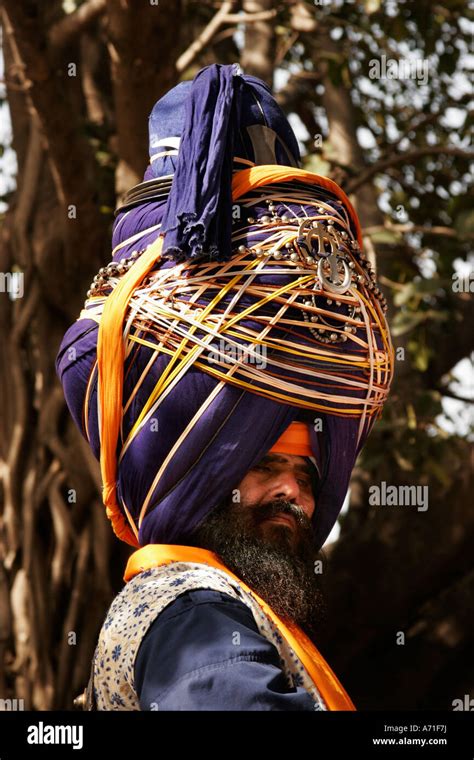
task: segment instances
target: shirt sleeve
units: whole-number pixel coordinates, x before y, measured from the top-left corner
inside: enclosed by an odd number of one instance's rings
[[[225,710],[245,711],[268,710],[315,711],[315,702],[303,687],[290,687],[280,665],[278,649],[260,633],[250,610],[244,603],[220,591],[202,589],[183,593],[160,613],[146,633],[137,652],[134,669],[135,687],[142,710],[186,711]]]

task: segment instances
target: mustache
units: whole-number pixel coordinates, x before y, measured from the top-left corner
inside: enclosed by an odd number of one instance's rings
[[[303,508],[290,502],[283,500],[275,500],[262,504],[256,504],[252,506],[251,511],[255,522],[258,523],[281,514],[287,514],[291,516],[295,519],[297,526],[306,527],[310,526],[310,521],[303,509]]]

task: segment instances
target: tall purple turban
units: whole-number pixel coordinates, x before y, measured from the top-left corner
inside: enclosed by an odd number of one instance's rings
[[[103,404],[120,403],[120,426],[113,443],[116,466],[113,482],[104,484],[108,497],[128,522],[133,544],[185,543],[209,512],[224,500],[295,419],[308,421],[319,475],[315,489],[316,508],[312,518],[316,547],[322,546],[336,520],[344,500],[355,460],[385,402],[393,373],[393,350],[385,317],[386,304],[361,246],[360,224],[351,203],[334,182],[298,169],[299,153],[296,138],[268,88],[257,79],[239,74],[234,66],[213,65],[201,70],[192,82],[181,83],[155,104],[150,117],[150,164],[143,183],[132,190],[119,210],[113,232],[113,260],[96,275],[80,317],[66,332],[55,363],[72,417],[100,460],[108,422]],[[120,399],[107,397],[103,348],[97,351],[99,330],[111,356],[122,351]],[[128,286],[126,302],[118,324],[103,312],[121,299]],[[105,342],[111,327],[120,330],[117,343]]]

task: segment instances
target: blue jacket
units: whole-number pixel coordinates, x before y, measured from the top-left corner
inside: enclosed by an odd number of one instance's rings
[[[289,687],[280,665],[278,652],[271,642],[261,635],[250,610],[244,603],[218,591],[205,589],[184,592],[161,612],[150,627],[142,641],[135,660],[135,687],[142,710],[227,710],[245,711],[250,710],[305,711],[318,709],[308,692],[302,687]]]

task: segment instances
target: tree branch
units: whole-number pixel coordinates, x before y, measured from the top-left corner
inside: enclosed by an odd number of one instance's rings
[[[147,165],[148,141],[148,117],[157,100],[176,84],[178,77],[175,64],[177,52],[180,48],[181,16],[184,5],[180,0],[152,5],[147,2],[133,3],[120,0],[107,0],[107,46],[111,61],[110,67],[112,80],[117,133],[117,151],[119,159],[115,175],[115,189],[119,196],[142,179]]]
[[[473,404],[474,400],[473,398],[469,398],[458,395],[438,385],[436,389],[440,392],[441,396],[442,395],[467,404]]]
[[[254,23],[262,21],[268,21],[274,19],[277,14],[277,9],[269,10],[253,12],[244,13],[246,12],[231,14],[233,13],[227,14],[224,18],[223,23],[236,24],[244,23],[245,24]]]
[[[404,224],[395,224],[387,222],[383,225],[372,226],[364,228],[364,234],[371,235],[385,231],[390,231],[402,233],[418,233],[438,235],[456,238],[460,237],[456,230],[453,228],[441,226],[434,226],[430,227],[421,225],[415,225],[410,223]],[[474,233],[461,236],[464,238],[474,238]]]
[[[442,146],[429,146],[401,154],[397,154],[376,163],[360,174],[358,178],[348,183],[344,191],[349,195],[357,190],[376,174],[383,172],[387,169],[402,163],[411,163],[419,158],[424,156],[440,154],[457,156],[465,158],[474,158],[473,153],[456,147]]]
[[[302,33],[306,33],[315,32],[318,27],[318,23],[313,13],[311,13],[307,5],[303,2],[299,1],[300,2],[293,3],[290,10],[290,26],[295,32]]]
[[[247,17],[251,18],[266,13],[270,14],[269,18],[247,26],[245,33],[245,44],[241,59],[241,64],[244,71],[263,80],[271,87],[273,86],[275,51],[275,38],[273,20],[275,16],[275,11],[271,9],[272,0],[242,0],[242,7]]]
[[[234,0],[225,0],[216,14],[184,53],[180,55],[176,62],[176,68],[179,74],[184,72],[193,62],[206,45],[208,45],[216,33],[225,22],[225,17],[229,15],[233,9],[234,5]]]
[[[432,335],[432,343],[436,350],[430,361],[427,371],[424,376],[431,387],[435,384],[440,384],[442,377],[452,370],[459,361],[470,355],[474,348],[474,341],[471,327],[474,322],[474,300],[470,293],[460,293],[454,295],[454,312],[451,320],[438,326]]]
[[[93,150],[81,129],[80,116],[74,112],[71,100],[69,78],[66,73],[53,67],[45,33],[30,3],[13,0],[3,0],[2,17],[5,33],[15,57],[21,83],[25,86],[30,109],[35,111],[48,149],[47,155],[59,202],[66,220],[66,207],[74,205],[78,222],[64,225],[64,238],[68,247],[75,251],[70,258],[71,266],[70,276],[76,276],[81,270],[81,255],[84,229],[88,229],[93,238],[90,243],[98,258],[106,235],[107,223],[100,211],[97,187],[101,187],[98,167]],[[83,252],[91,266],[89,252]]]
[[[97,18],[106,10],[106,0],[88,0],[75,11],[65,16],[51,27],[48,34],[49,41],[52,46],[58,48],[62,48],[68,45],[78,36]]]
[[[416,123],[411,122],[395,141],[388,143],[386,142],[386,138],[383,137],[376,141],[379,147],[384,146],[392,151],[410,132],[418,131],[421,127],[439,119],[441,115],[438,111],[434,113],[426,114],[417,120]]]

